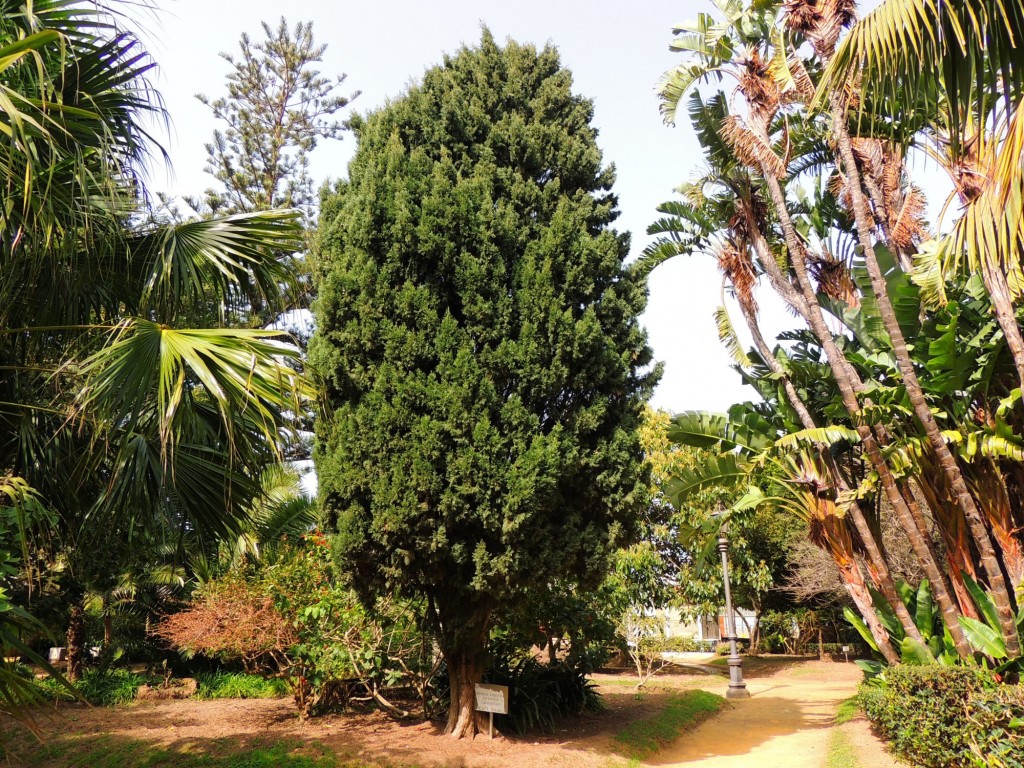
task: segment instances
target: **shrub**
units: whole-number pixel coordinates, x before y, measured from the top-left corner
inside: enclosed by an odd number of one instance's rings
[[[251,699],[274,698],[285,696],[289,693],[287,684],[281,679],[266,678],[262,676],[235,672],[197,673],[196,678],[198,685],[196,699]]]
[[[651,646],[651,650],[659,652],[712,652],[716,649],[717,641],[713,640],[698,640],[691,637],[672,636],[660,638],[653,642]]]
[[[1024,699],[1019,686],[1000,686],[991,672],[972,667],[919,666],[901,665],[887,668],[877,683],[863,684],[861,696],[866,715],[892,743],[897,754],[916,765],[929,766],[1021,766],[1024,761],[1024,723],[1019,717]],[[1001,763],[995,759],[1000,754],[1004,756]]]
[[[515,662],[501,660],[493,663],[484,676],[484,683],[509,686],[509,715],[495,715],[495,728],[520,735],[535,730],[550,731],[563,718],[602,710],[600,695],[584,670],[562,662],[554,664],[542,664],[531,657],[524,657]],[[431,682],[436,704],[443,709],[448,707],[450,693],[447,667],[443,662]]]
[[[156,634],[189,654],[200,654],[230,662],[239,661],[249,670],[274,664],[297,639],[294,628],[275,608],[274,601],[262,584],[237,571],[232,571],[217,579],[211,580],[198,591],[189,607],[164,619],[157,629]]]
[[[731,651],[730,641],[720,641],[715,644],[714,651],[717,656],[729,656]],[[748,639],[737,639],[737,648],[739,653],[744,654],[749,652],[750,642]]]
[[[563,718],[600,710],[602,705],[595,685],[582,670],[565,664],[543,665],[532,659],[524,659],[510,670],[492,670],[485,678],[488,683],[510,686],[509,715],[495,716],[498,728],[509,729],[520,735],[534,729],[552,730],[557,722]]]
[[[103,670],[87,669],[79,681],[73,685],[87,702],[95,705],[108,706],[130,703],[135,700],[138,690],[147,681],[144,677],[124,669]],[[66,688],[54,679],[48,678],[39,682],[45,695],[55,700],[71,701],[75,699]]]
[[[386,700],[382,692],[388,687],[412,688],[422,701],[434,656],[433,648],[420,629],[413,605],[386,597],[377,602],[371,614],[359,603],[354,592],[336,581],[325,538],[311,533],[299,545],[282,547],[275,561],[239,567],[207,583],[187,609],[164,620],[157,632],[186,654],[200,654],[230,662],[241,661],[247,672],[267,668],[283,676],[303,716],[347,705],[354,694],[364,701],[372,700],[391,713],[405,714]],[[240,690],[254,691],[255,683],[245,683]]]

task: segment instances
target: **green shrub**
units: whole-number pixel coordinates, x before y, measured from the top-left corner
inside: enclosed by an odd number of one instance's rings
[[[485,674],[483,683],[509,686],[509,715],[495,715],[495,727],[500,730],[520,734],[536,730],[552,730],[558,721],[566,717],[602,710],[600,695],[582,667],[574,667],[565,663],[541,664],[532,657],[524,657],[515,662],[507,660],[495,662]],[[447,666],[443,662],[432,680],[431,689],[435,706],[447,710],[450,694]]]
[[[672,636],[655,638],[650,643],[649,650],[656,652],[714,652],[717,643],[715,640],[698,640],[692,637]]]
[[[107,670],[87,669],[75,686],[85,700],[94,705],[109,706],[129,703],[135,700],[138,690],[146,681],[144,677],[124,669],[111,669]],[[75,699],[65,687],[52,678],[40,681],[40,687],[49,698],[56,700],[71,701]]]
[[[1024,686],[998,686],[990,695],[976,696],[972,699],[968,715],[971,723],[969,734],[970,755],[968,764],[982,768],[1024,768]]]
[[[900,665],[888,668],[876,683],[863,683],[861,698],[866,715],[892,743],[896,753],[915,765],[957,768],[961,766],[983,766],[1019,768],[1024,764],[1024,721],[1020,717],[1024,697],[1019,686],[1000,686],[991,672],[972,667],[918,666]]]
[[[714,649],[715,654],[719,656],[729,656],[731,651],[731,644],[727,641],[720,641],[715,644]],[[737,639],[737,645],[738,653],[743,654],[749,653],[750,641],[747,639]]]
[[[195,697],[199,699],[255,699],[284,697],[289,693],[288,685],[283,680],[276,678],[268,678],[258,675],[228,672],[213,672],[196,675],[198,687]]]
[[[544,665],[531,658],[525,658],[510,669],[492,668],[485,677],[485,682],[509,686],[509,715],[496,716],[495,721],[499,729],[510,730],[520,735],[532,730],[552,730],[557,722],[562,718],[600,710],[602,706],[595,684],[589,680],[583,670],[564,664]]]

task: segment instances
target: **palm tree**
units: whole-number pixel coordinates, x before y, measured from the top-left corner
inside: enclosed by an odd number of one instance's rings
[[[780,295],[805,319],[824,349],[844,405],[855,425],[862,445],[897,516],[927,574],[935,586],[935,596],[942,609],[944,621],[961,655],[969,656],[972,650],[958,622],[958,611],[948,591],[926,528],[925,518],[905,484],[898,481],[882,450],[886,437],[867,424],[858,395],[867,389],[838,345],[828,327],[810,274],[808,245],[795,226],[781,181],[787,173],[783,154],[790,145],[788,128],[782,123],[781,139],[773,140],[774,119],[785,104],[797,102],[813,90],[802,62],[788,54],[780,31],[775,27],[777,8],[756,3],[744,9],[741,2],[728,4],[726,23],[718,24],[702,16],[677,47],[691,52],[698,63],[682,65],[666,74],[660,87],[663,114],[670,122],[676,115],[680,99],[695,82],[725,73],[734,77],[747,103],[746,118],[732,117],[723,132],[739,159],[760,174],[780,226],[797,286],[780,289]],[[834,11],[840,20],[850,9],[840,2]],[[776,74],[781,71],[792,73],[789,80]]]
[[[862,180],[861,168],[856,158],[848,126],[850,104],[845,81],[836,81],[822,99],[828,98],[831,111],[831,123],[837,149],[836,168],[841,168],[847,179],[846,185],[855,219],[857,232],[875,298],[903,379],[904,386],[915,415],[924,431],[952,496],[963,512],[978,550],[981,563],[998,610],[1008,650],[1015,656],[1019,651],[1012,589],[1007,583],[996,554],[996,548],[957,462],[928,403],[909,352],[906,340],[894,307],[876,249],[876,222]],[[792,0],[786,6],[785,23],[792,32],[809,41],[820,61],[827,65],[834,55],[840,29],[853,22],[853,2],[838,2],[818,6],[808,0]]]
[[[160,113],[145,76],[152,66],[136,38],[121,26],[114,8],[58,0],[39,0],[27,6],[4,0],[0,17],[0,125],[10,138],[0,146],[0,390],[0,459],[7,484],[24,482],[70,531],[96,526],[125,533],[154,524],[209,536],[239,531],[260,491],[259,470],[273,459],[285,412],[297,412],[312,390],[285,361],[299,352],[277,332],[187,327],[192,320],[213,318],[255,291],[276,302],[282,269],[274,254],[301,248],[301,232],[295,212],[258,213],[170,226],[148,215],[141,165],[153,145],[143,127],[145,116]]]
[[[795,429],[816,430],[818,425],[779,358],[779,353],[769,348],[759,326],[753,288],[758,278],[752,254],[756,254],[759,268],[764,271],[778,266],[762,231],[769,210],[762,198],[763,186],[734,155],[721,133],[720,126],[727,124],[728,110],[724,94],[718,93],[705,104],[699,92],[690,96],[689,115],[708,158],[708,165],[698,180],[682,187],[684,201],[663,204],[659,210],[669,215],[652,225],[647,233],[660,235],[634,267],[638,270],[650,270],[673,256],[703,251],[714,256],[739,306],[760,358],[783,388],[785,400],[799,419]],[[884,554],[859,503],[855,500],[849,506],[851,516],[877,579],[877,585],[911,635],[916,637],[917,627],[898,594]],[[749,365],[749,361],[736,340],[723,303],[718,312],[720,333],[739,363]],[[822,460],[829,468],[830,482],[848,496],[851,490],[827,449],[818,446]],[[848,582],[852,591],[855,582]]]

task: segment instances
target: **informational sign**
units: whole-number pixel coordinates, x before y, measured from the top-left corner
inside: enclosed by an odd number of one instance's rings
[[[509,690],[508,686],[481,684],[475,684],[476,710],[496,714],[508,714],[508,706]]]

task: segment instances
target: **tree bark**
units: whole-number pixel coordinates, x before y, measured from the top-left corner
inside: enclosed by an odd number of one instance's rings
[[[991,264],[986,258],[982,263],[982,278],[992,302],[995,315],[1002,330],[1012,357],[1018,377],[1018,386],[1024,388],[1024,340],[1017,322],[1007,281],[1000,264]]]
[[[864,252],[866,265],[881,317],[889,335],[908,397],[957,503],[963,511],[978,550],[979,559],[997,610],[1007,651],[1012,658],[1019,655],[1020,649],[1012,600],[999,562],[996,546],[967,487],[955,458],[952,454],[931,411],[919,382],[891,301],[888,295],[886,283],[874,250],[873,219],[864,193],[846,125],[846,106],[841,93],[831,94],[834,134],[842,163],[845,168],[860,244]]]
[[[84,653],[84,612],[80,604],[74,603],[71,608],[66,640],[67,645],[66,676],[69,682],[78,681],[81,677]]]
[[[881,653],[889,664],[894,665],[900,663],[900,658],[896,653],[890,642],[888,633],[875,612],[870,593],[864,580],[859,566],[855,560],[844,563],[837,556],[836,563],[846,589],[869,629]]]
[[[482,637],[479,647],[470,649],[448,649],[444,654],[448,669],[450,688],[450,701],[448,717],[445,733],[456,739],[467,737],[471,738],[487,729],[487,718],[475,710],[475,685],[481,681],[484,670],[484,643],[487,637]]]

